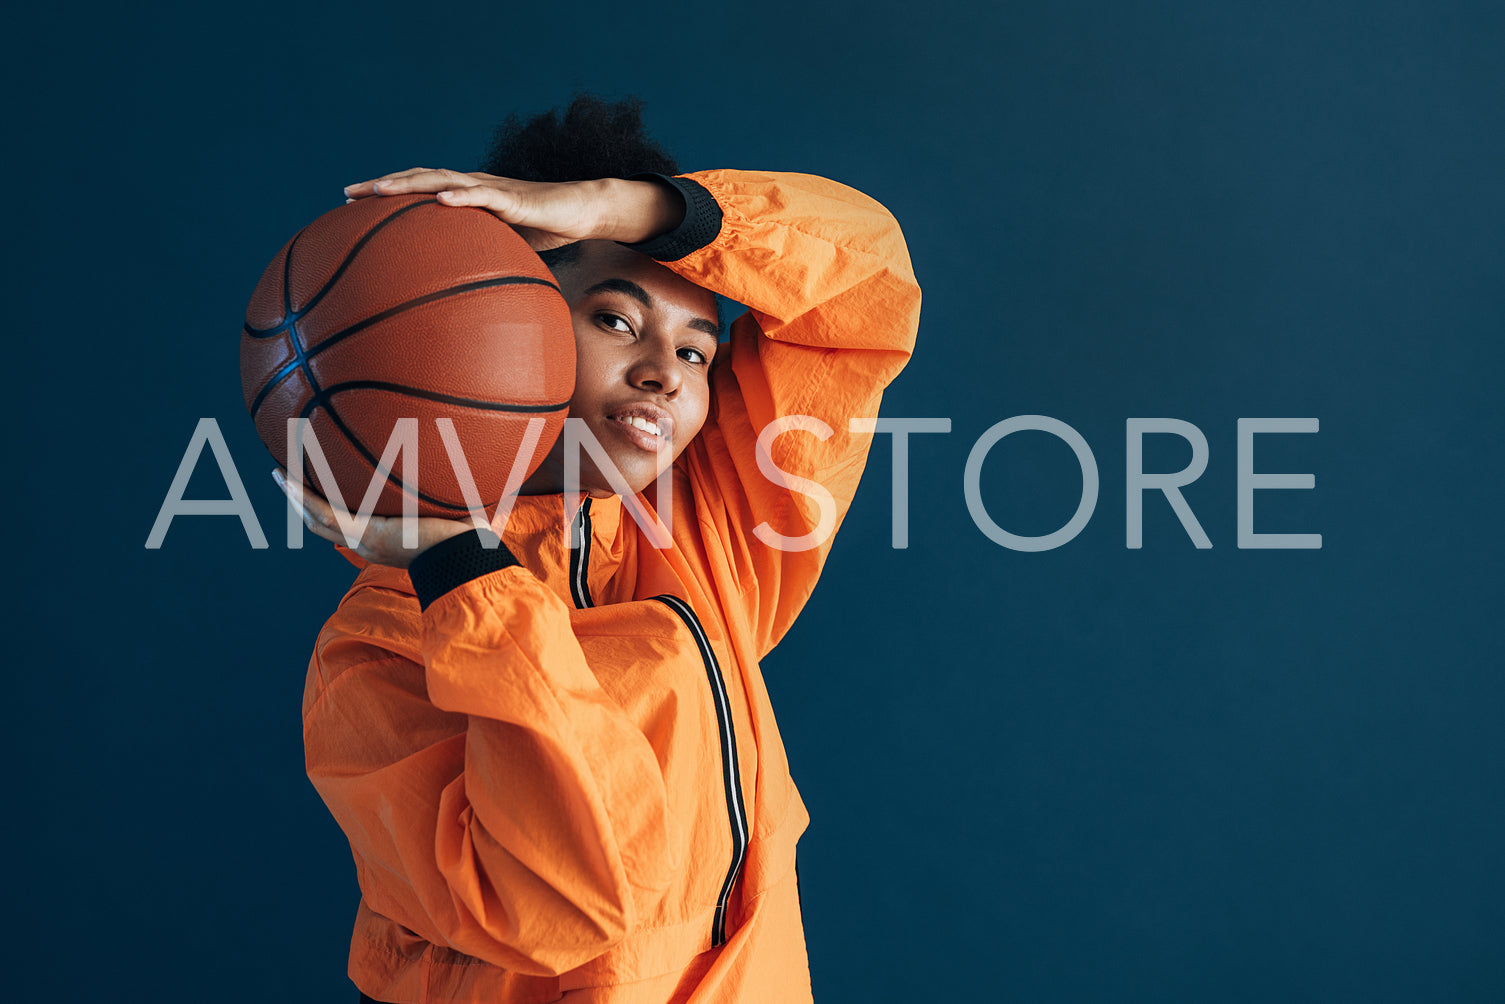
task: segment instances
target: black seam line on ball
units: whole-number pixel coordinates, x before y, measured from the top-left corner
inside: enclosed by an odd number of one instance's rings
[[[286,329],[295,357],[283,366],[281,371],[262,388],[249,410],[250,416],[254,419],[267,394],[293,372],[301,369],[312,393],[316,395],[321,391],[319,383],[307,361],[307,353],[296,322],[303,315],[292,313],[290,303],[290,265],[295,248],[307,228],[299,231],[289,243],[284,260],[283,288],[284,314],[285,319],[282,326],[271,330],[272,335]],[[251,335],[251,329],[247,326],[246,333]]]
[[[298,310],[292,310],[292,250],[309,227],[299,230],[287,247],[287,257],[283,261],[283,319],[268,328],[254,328],[249,324],[245,325],[245,332],[254,339],[268,339],[314,309],[337,282],[363,247],[382,229],[398,217],[421,206],[439,205],[437,199],[425,199],[399,209],[366,232],[364,236],[352,246],[339,266],[309,302]],[[535,278],[531,275],[516,275],[513,280],[540,284],[560,293],[560,288],[545,278]]]
[[[393,476],[393,472],[386,469],[375,455],[346,425],[332,406],[326,401],[322,406],[335,426],[366,460],[374,471],[373,478],[379,475],[383,481],[391,481],[402,493],[415,495],[419,500],[460,515],[470,514],[467,506],[432,497],[414,488],[410,488],[401,478]],[[307,483],[307,456],[305,451],[303,458],[305,483]],[[307,417],[309,409],[305,409],[303,417]]]
[[[285,364],[271,376],[252,402],[250,413],[253,419],[268,394],[292,373],[301,367],[307,370],[307,361],[337,343],[376,323],[389,319],[407,310],[448,297],[482,289],[508,285],[543,285],[560,292],[555,283],[527,276],[504,276],[460,285],[433,292],[396,305],[333,334],[305,350],[300,348],[296,335],[292,336],[297,357]],[[286,327],[293,329],[298,318],[294,318]]]
[[[427,199],[400,208],[377,223],[353,245],[330,278],[301,309],[294,311],[291,305],[290,272],[294,245],[307,229],[301,230],[289,247],[284,274],[284,318],[282,322],[269,329],[255,329],[247,325],[247,331],[253,338],[263,338],[275,334],[312,309],[337,282],[359,251],[381,230],[398,217],[422,205],[437,204],[437,199]]]
[[[291,305],[291,264],[294,252],[299,241],[306,231],[306,227],[299,231],[289,243],[284,259],[283,280],[283,292],[284,320],[281,325],[293,329],[292,319],[294,315]],[[269,329],[269,333],[274,333],[278,328]],[[266,337],[254,335],[252,337]]]
[[[399,383],[373,380],[356,380],[341,382],[319,390],[305,405],[299,416],[307,418],[315,408],[322,406],[328,407],[329,399],[335,394],[350,390],[365,389],[388,391],[444,404],[481,410],[515,413],[546,413],[563,410],[568,407],[569,401],[558,403],[529,405],[486,401],[451,395]]]
[[[307,231],[305,227],[295,237],[289,246],[284,265],[283,289],[284,293],[284,314],[289,340],[295,354],[290,364],[296,369],[301,369],[312,393],[317,395],[320,391],[319,383],[307,361],[307,350],[296,321],[302,316],[302,312],[294,313],[291,306],[291,264],[297,244]],[[255,412],[250,414],[254,421]]]

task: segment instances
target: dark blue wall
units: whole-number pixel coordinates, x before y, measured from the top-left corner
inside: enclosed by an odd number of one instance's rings
[[[343,9],[91,6],[10,20],[10,222],[11,386],[21,391],[8,424],[13,571],[10,758],[22,797],[9,816],[21,1000],[349,1001],[344,959],[356,894],[348,848],[303,776],[299,705],[309,644],[352,573],[333,551],[282,547],[282,503],[239,397],[236,342],[246,296],[277,247],[352,181],[419,163],[471,169],[499,116],[555,105],[577,87],[645,97],[653,127],[688,167],[752,167],[826,174],[877,196],[904,223],[926,298],[920,350],[885,404],[888,415],[951,417],[953,433],[913,440],[910,548],[889,548],[889,451],[878,449],[817,597],[765,670],[813,824],[800,848],[814,986],[819,1000],[1484,1002],[1505,999],[1505,753],[1499,612],[1505,197],[1505,7],[1486,2],[1079,3],[702,5],[662,14],[655,5],[352,5]],[[1015,414],[1053,415],[1087,438],[1102,473],[1099,505],[1079,538],[1045,554],[1002,550],[973,526],[961,493],[968,448],[991,424]],[[1125,419],[1162,415],[1195,422],[1211,446],[1207,473],[1184,493],[1216,546],[1196,551],[1162,499],[1147,498],[1143,550],[1124,547]],[[142,547],[196,421],[217,417],[274,547],[254,552],[234,519],[179,518],[159,551]],[[1047,533],[1070,516],[1080,484],[1063,444],[1032,432],[995,448],[980,485],[995,520],[1018,533]],[[1259,437],[1258,470],[1315,473],[1316,490],[1260,493],[1256,530],[1322,533],[1320,551],[1236,548],[1236,420],[1264,416],[1318,417],[1320,434]],[[1150,469],[1178,470],[1191,451],[1169,436],[1147,444]],[[225,494],[207,463],[192,494]]]

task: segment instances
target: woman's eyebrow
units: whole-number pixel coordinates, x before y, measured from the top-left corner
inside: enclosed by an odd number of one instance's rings
[[[638,284],[624,278],[613,277],[599,281],[584,291],[583,296],[589,296],[605,292],[616,292],[631,296],[648,308],[653,308],[654,300],[648,292]],[[687,323],[688,327],[719,338],[720,328],[716,322],[703,318],[695,318]]]
[[[593,285],[584,291],[583,295],[588,296],[603,292],[617,292],[631,296],[639,301],[646,307],[653,308],[653,300],[646,290],[636,283],[626,279],[613,277],[605,279]]]

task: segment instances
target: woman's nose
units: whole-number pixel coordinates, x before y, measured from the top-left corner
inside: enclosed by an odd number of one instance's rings
[[[629,372],[629,380],[634,386],[668,395],[675,393],[681,384],[681,375],[674,346],[653,342],[640,343],[640,353]]]

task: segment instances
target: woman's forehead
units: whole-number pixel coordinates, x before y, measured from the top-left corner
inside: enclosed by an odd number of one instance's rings
[[[678,309],[699,315],[714,322],[718,316],[714,293],[677,274],[659,262],[613,241],[583,241],[581,257],[565,269],[559,277],[562,291],[571,303],[598,292],[619,292],[632,296],[652,309]]]

